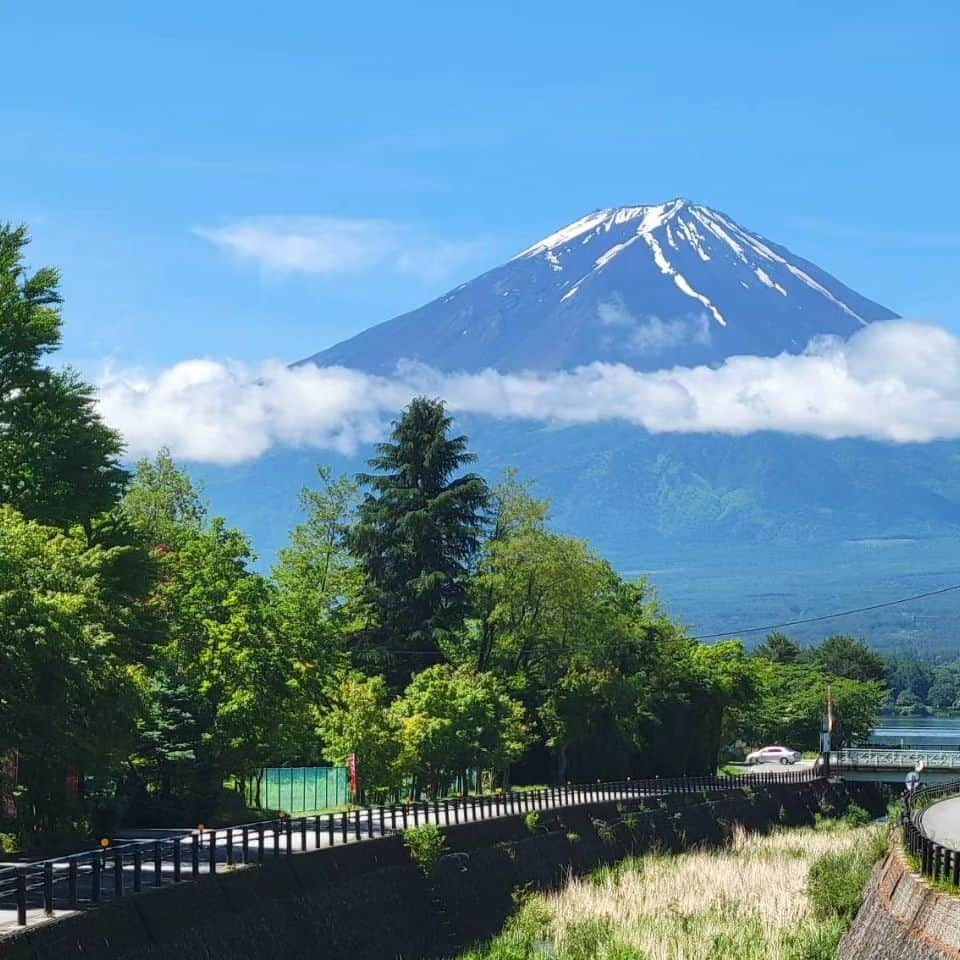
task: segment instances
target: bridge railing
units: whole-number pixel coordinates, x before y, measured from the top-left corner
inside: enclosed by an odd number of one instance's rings
[[[956,769],[960,772],[960,751],[940,749],[906,748],[845,748],[831,754],[831,762],[840,767],[859,768],[914,769],[919,762],[928,768],[941,769]]]
[[[341,812],[293,817],[283,816],[264,821],[211,829],[183,830],[163,838],[106,844],[98,849],[0,869],[0,910],[16,910],[16,924],[24,926],[30,909],[41,909],[49,916],[56,910],[77,910],[171,884],[180,884],[225,868],[259,864],[276,857],[386,836],[429,823],[450,825],[586,803],[735,790],[746,786],[797,785],[821,779],[818,769],[745,774],[741,776],[712,776],[633,780],[576,784],[350,809]]]
[[[916,861],[921,873],[935,881],[945,882],[955,887],[960,887],[960,849],[951,844],[943,844],[931,838],[923,826],[923,813],[930,805],[950,796],[960,794],[960,779],[951,782],[924,787],[905,795],[902,818],[903,841],[907,851]]]

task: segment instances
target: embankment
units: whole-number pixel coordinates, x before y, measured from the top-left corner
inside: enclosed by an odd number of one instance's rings
[[[893,842],[889,855],[875,869],[863,904],[852,926],[840,944],[839,953],[840,960],[960,960],[960,897],[934,891],[922,877],[912,872],[903,858],[899,842]]]
[[[736,823],[750,830],[765,830],[776,824],[807,825],[826,803],[841,812],[851,799],[843,787],[821,783],[783,786],[721,794],[680,795],[638,804],[598,803],[543,813],[533,833],[521,815],[445,828],[449,849],[430,881],[420,873],[397,836],[289,857],[114,902],[104,907],[28,929],[0,943],[0,960],[53,960],[89,957],[104,960],[293,960],[322,957],[326,960],[408,960],[449,956],[478,939],[495,934],[513,910],[517,890],[555,888],[572,871],[578,873],[656,848],[674,852],[692,845],[722,843]]]

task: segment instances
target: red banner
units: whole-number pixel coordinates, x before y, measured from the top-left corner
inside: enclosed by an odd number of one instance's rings
[[[357,760],[355,754],[349,754],[348,763],[351,793],[353,800],[359,802],[360,794]]]

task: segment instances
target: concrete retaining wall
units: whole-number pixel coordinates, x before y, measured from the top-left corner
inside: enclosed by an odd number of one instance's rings
[[[850,799],[841,788],[820,784],[774,787],[727,794],[670,797],[644,805],[604,803],[544,812],[533,835],[520,816],[444,828],[450,850],[464,855],[443,857],[434,878],[427,880],[411,862],[398,836],[288,857],[123,900],[24,931],[0,942],[0,960],[46,960],[87,957],[99,960],[314,960],[395,960],[450,956],[481,938],[495,934],[514,909],[513,893],[519,888],[547,889],[560,885],[570,871],[579,873],[655,848],[676,851],[692,845],[722,843],[736,823],[757,831],[779,824],[809,824],[825,796],[840,811]]]
[[[845,960],[960,960],[960,897],[933,891],[923,878],[911,871],[902,856],[899,843],[894,843],[886,859],[875,867],[865,900],[850,930],[841,943],[838,956]]]

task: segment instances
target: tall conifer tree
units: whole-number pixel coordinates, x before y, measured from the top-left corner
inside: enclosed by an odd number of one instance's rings
[[[412,673],[436,662],[443,640],[461,630],[468,612],[468,577],[479,548],[489,499],[488,486],[480,476],[460,471],[475,460],[464,436],[448,436],[453,423],[441,401],[416,397],[394,424],[390,442],[379,444],[377,456],[368,462],[377,473],[361,475],[357,479],[370,489],[358,508],[358,522],[350,533],[350,545],[366,575],[366,594],[375,623],[363,643],[360,656],[366,666],[386,672],[393,688],[403,687]]]

